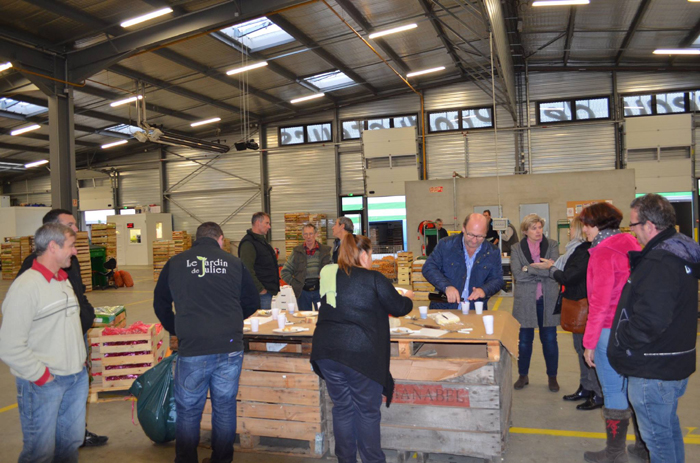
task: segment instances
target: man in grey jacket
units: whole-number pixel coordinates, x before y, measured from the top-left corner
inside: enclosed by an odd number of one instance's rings
[[[2,305],[3,321],[0,331],[0,359],[8,365],[16,379],[20,420],[25,444],[19,458],[21,462],[49,461],[78,462],[78,449],[84,440],[86,404],[88,392],[88,378],[86,368],[86,349],[81,327],[79,304],[64,268],[70,267],[72,256],[76,255],[75,231],[59,223],[46,223],[35,233],[35,241],[37,256],[31,268],[18,277],[11,286]]]

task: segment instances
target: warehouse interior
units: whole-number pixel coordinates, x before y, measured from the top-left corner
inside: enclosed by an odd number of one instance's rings
[[[31,234],[48,208],[72,209],[82,231],[111,221],[118,228],[118,266],[133,272],[135,287],[87,293],[92,305],[126,305],[129,321],[157,322],[152,309],[154,241],[184,230],[192,236],[200,223],[219,222],[234,254],[256,211],[269,212],[272,226],[268,239],[285,260],[285,214],[321,214],[328,220],[322,242],[333,242],[331,226],[340,215],[352,218],[356,232],[371,237],[377,256],[424,252],[425,237],[419,232],[421,222],[442,219],[447,230],[459,232],[465,215],[488,208],[517,227],[528,210],[546,211],[546,233],[564,248],[571,204],[609,200],[622,210],[629,223],[629,204],[637,194],[662,193],[674,204],[681,232],[698,241],[699,204],[696,150],[700,127],[700,3],[696,0],[584,0],[570,5],[551,0],[161,0],[5,0],[0,7],[0,228],[1,238]],[[544,374],[526,390],[514,392],[510,434],[502,461],[583,461],[582,451],[603,441],[599,412],[579,412],[548,391]],[[109,448],[81,449],[83,461],[167,461],[174,456],[173,445],[154,445],[130,421],[131,401],[89,404],[88,426],[110,437]],[[4,363],[0,368],[0,452],[13,461],[22,445],[13,377]],[[700,462],[697,411],[700,397],[694,375],[679,408],[688,462]],[[576,361],[568,332],[560,332],[562,393],[576,388]],[[307,461],[304,457],[239,452],[235,461]],[[512,312],[512,297],[502,295],[497,310]],[[467,457],[431,455],[431,460],[472,461]],[[126,21],[155,12],[155,17],[130,26]],[[532,369],[544,370],[541,355],[536,351]],[[1,281],[2,299],[12,281]]]

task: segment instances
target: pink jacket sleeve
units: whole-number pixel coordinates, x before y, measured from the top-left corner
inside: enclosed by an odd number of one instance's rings
[[[586,349],[595,349],[601,333],[609,314],[613,289],[615,282],[615,265],[616,253],[605,248],[601,248],[592,253],[587,270],[587,290],[589,309],[589,313],[584,335],[583,344]]]

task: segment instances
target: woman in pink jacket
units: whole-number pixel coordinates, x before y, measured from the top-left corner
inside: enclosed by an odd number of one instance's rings
[[[606,423],[607,441],[606,448],[599,452],[585,452],[584,457],[586,461],[600,463],[604,462],[627,461],[625,442],[631,412],[627,397],[627,380],[612,368],[607,357],[607,348],[613,320],[622,291],[630,274],[628,252],[641,250],[634,236],[619,231],[619,226],[623,216],[620,210],[608,203],[597,203],[583,209],[580,218],[584,225],[583,230],[591,244],[590,257],[587,272],[587,291],[589,307],[589,313],[583,341],[585,359],[589,366],[595,367],[604,394],[604,415]]]

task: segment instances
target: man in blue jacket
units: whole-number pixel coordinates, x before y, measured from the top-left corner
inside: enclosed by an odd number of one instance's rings
[[[469,301],[472,309],[475,301],[483,301],[485,310],[489,298],[501,290],[503,283],[503,273],[500,253],[495,246],[485,241],[489,222],[483,214],[474,213],[468,215],[464,220],[462,233],[439,241],[437,246],[428,258],[422,269],[423,276],[438,290],[446,294],[447,303],[431,302],[430,309],[458,309],[460,299]]]

